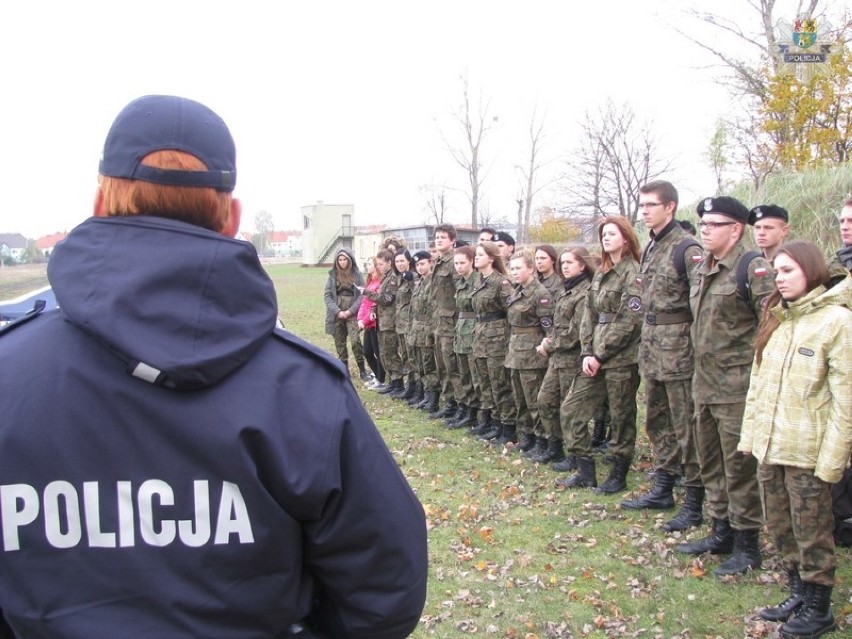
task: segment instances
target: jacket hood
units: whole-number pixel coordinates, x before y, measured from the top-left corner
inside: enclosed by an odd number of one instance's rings
[[[838,306],[846,308],[852,311],[852,275],[832,277],[827,284],[819,286],[793,302],[787,304],[781,303],[771,309],[780,319],[786,312],[795,315],[802,315],[819,308],[830,306]]]
[[[253,246],[189,224],[158,217],[138,216],[130,217],[91,218],[73,230],[53,252],[47,273],[65,319],[97,339],[128,364],[128,372],[149,382],[177,389],[197,389],[211,386],[244,364],[273,331],[277,316],[277,304],[273,284],[263,270]]]
[[[353,270],[356,274],[360,274],[360,270],[353,254],[351,251],[345,248],[342,248],[335,252],[334,260],[330,269],[329,272],[330,275],[334,275],[337,261],[338,257],[342,254],[346,255],[350,261]]]

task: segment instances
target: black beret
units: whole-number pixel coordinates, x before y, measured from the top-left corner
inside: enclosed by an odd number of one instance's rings
[[[767,205],[760,205],[751,209],[748,221],[748,224],[753,225],[759,220],[770,217],[777,218],[787,222],[789,218],[788,213],[785,209],[777,205],[771,204]]]
[[[431,255],[428,251],[422,250],[417,252],[413,255],[412,260],[415,264],[422,260],[431,260]]]
[[[456,248],[464,246],[468,246],[470,245],[468,241],[462,240],[457,240],[454,245]]]
[[[704,198],[697,206],[697,213],[700,218],[706,213],[717,213],[725,215],[738,221],[744,224],[748,222],[749,218],[749,210],[740,201],[735,198],[726,196]]]
[[[493,238],[493,242],[504,242],[505,244],[514,246],[516,243],[514,238],[509,234],[505,232],[500,231],[495,234]]]

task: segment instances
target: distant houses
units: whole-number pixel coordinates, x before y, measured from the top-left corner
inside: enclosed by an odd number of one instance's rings
[[[19,233],[0,233],[0,261],[6,262],[23,263],[26,259],[28,244],[27,239]]]

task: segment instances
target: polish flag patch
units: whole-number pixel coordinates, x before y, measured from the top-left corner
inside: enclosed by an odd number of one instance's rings
[[[702,261],[703,260],[703,256],[699,254],[696,254],[691,256],[691,261],[692,259],[693,263],[698,263]]]
[[[762,276],[766,276],[768,273],[768,269],[764,267],[757,267],[754,272],[755,276],[762,277]]]

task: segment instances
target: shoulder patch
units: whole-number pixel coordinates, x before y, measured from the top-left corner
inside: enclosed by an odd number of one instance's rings
[[[550,299],[548,298],[541,298],[538,302],[542,305],[549,305],[550,303]]]
[[[755,276],[760,277],[766,276],[768,273],[768,269],[764,267],[760,266],[759,266],[755,268],[754,273]]]
[[[635,312],[641,310],[642,307],[641,298],[637,296],[631,296],[628,301],[627,305],[629,309]]]
[[[691,258],[692,262],[697,264],[701,262],[704,259],[702,254],[695,254],[691,256]]]
[[[552,318],[548,317],[543,317],[545,318],[541,318],[540,323],[541,327],[546,329],[551,327],[553,325]]]

